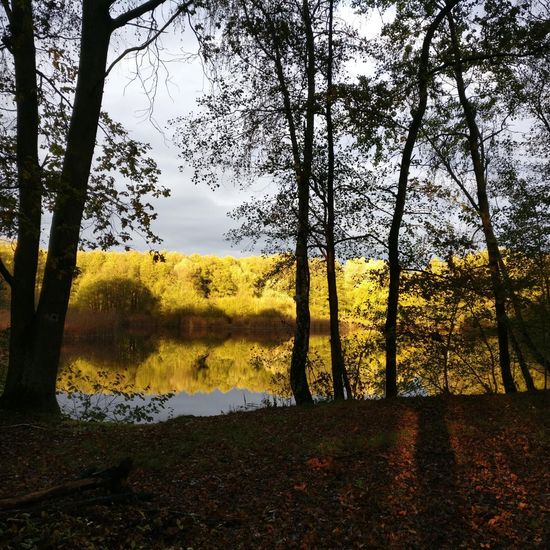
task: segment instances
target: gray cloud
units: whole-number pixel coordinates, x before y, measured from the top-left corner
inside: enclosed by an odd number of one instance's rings
[[[171,189],[171,198],[152,201],[158,216],[153,229],[163,240],[162,249],[191,253],[241,256],[240,248],[232,248],[222,235],[236,223],[227,217],[227,212],[239,204],[248,195],[222,183],[221,187],[214,192],[208,188],[194,185],[191,180],[192,173],[188,167],[181,171],[182,160],[178,156],[177,148],[169,141],[171,131],[168,127],[170,120],[190,112],[196,107],[196,100],[205,89],[206,81],[198,59],[191,63],[177,62],[169,64],[170,74],[167,82],[159,82],[152,113],[154,124],[144,115],[151,106],[138,80],[130,81],[135,66],[131,60],[127,60],[114,69],[109,78],[105,91],[104,108],[116,120],[124,124],[134,139],[150,143],[152,147],[151,154],[163,172],[159,183]],[[165,41],[166,55],[170,57],[178,57],[179,43],[173,38]],[[137,237],[132,244],[138,249],[145,249],[146,245]],[[187,36],[185,45],[189,51],[193,47]],[[167,53],[171,49],[175,54]]]

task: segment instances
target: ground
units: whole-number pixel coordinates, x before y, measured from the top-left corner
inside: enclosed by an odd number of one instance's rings
[[[46,501],[24,510],[0,512],[0,548],[14,548],[148,548],[230,548],[550,548],[550,392],[532,395],[418,398],[319,405],[310,409],[277,408],[206,418],[182,417],[162,424],[142,426],[86,424],[69,421],[51,423],[4,414],[0,415],[0,498],[12,497],[74,479],[91,466],[109,467],[128,456],[135,464],[129,478],[130,487],[145,498],[128,501],[100,503],[92,498],[106,493],[81,494]]]

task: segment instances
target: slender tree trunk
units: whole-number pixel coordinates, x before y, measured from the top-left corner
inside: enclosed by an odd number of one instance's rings
[[[527,390],[531,392],[536,391],[536,388],[523,353],[511,327],[510,326],[509,336],[511,344],[518,361],[526,386]]]
[[[290,382],[294,397],[297,405],[309,404],[313,402],[307,379],[307,360],[309,348],[310,316],[309,304],[310,278],[307,244],[309,229],[308,215],[309,211],[309,192],[308,183],[304,184],[300,177],[298,190],[299,200],[299,209],[298,232],[295,252],[296,260],[295,297],[296,322],[290,370]]]
[[[36,72],[36,54],[34,40],[32,3],[30,0],[14,0],[9,18],[11,30],[11,39],[15,73],[17,117],[17,142],[16,157],[19,193],[19,204],[17,217],[18,229],[17,245],[14,256],[14,271],[11,280],[11,324],[8,372],[3,395],[0,404],[7,408],[17,408],[20,403],[20,389],[25,382],[26,368],[29,362],[29,350],[35,331],[35,296],[40,234],[42,185],[38,154],[38,127],[39,123]]]
[[[339,327],[339,311],[338,296],[336,276],[336,263],[334,255],[334,251],[327,250],[326,264],[328,292],[330,323],[330,338],[331,358],[334,399],[340,400],[345,398],[344,389],[345,387],[348,399],[352,397],[348,379],[346,375],[342,349],[341,338]],[[335,245],[332,241],[332,249]],[[330,245],[327,242],[327,249]]]
[[[385,329],[386,363],[386,388],[385,393],[386,397],[397,397],[397,324],[401,267],[399,259],[399,235],[403,217],[407,191],[409,174],[413,152],[427,106],[429,77],[429,56],[431,44],[435,33],[443,20],[461,0],[451,0],[438,14],[428,28],[423,42],[418,71],[418,104],[414,110],[402,156],[398,184],[396,202],[388,239],[389,283]]]
[[[309,299],[310,287],[310,278],[308,256],[309,216],[309,188],[313,158],[315,91],[315,56],[314,39],[307,0],[302,0],[302,18],[306,32],[306,58],[305,65],[307,84],[306,118],[302,145],[299,142],[294,110],[284,70],[279,32],[266,10],[262,11],[266,17],[272,43],[274,66],[281,94],[284,115],[288,129],[291,145],[298,199],[298,209],[297,232],[295,251],[296,270],[295,283],[295,304],[296,322],[290,368],[290,384],[297,405],[312,404],[313,400],[307,380],[307,362],[309,347],[310,321]],[[263,50],[265,45],[259,44]]]
[[[477,188],[477,199],[482,226],[488,252],[488,261],[495,306],[499,352],[499,362],[503,384],[507,394],[517,391],[511,372],[508,336],[508,321],[505,304],[506,300],[505,291],[499,267],[499,260],[500,254],[496,237],[493,228],[487,191],[487,184],[484,171],[484,164],[481,151],[481,137],[473,108],[466,94],[466,87],[464,82],[462,65],[460,61],[461,56],[459,40],[453,18],[449,14],[448,18],[454,55],[456,60],[454,72],[459,97],[468,129],[468,145],[473,165]]]
[[[333,0],[330,0],[329,5],[327,73],[326,112],[328,161],[326,206],[327,212],[327,218],[325,226],[325,236],[327,249],[326,260],[326,267],[329,307],[330,319],[330,341],[334,400],[341,400],[345,398],[344,389],[345,385],[348,398],[351,398],[351,390],[345,371],[339,323],[339,306],[336,273],[336,257],[334,237],[335,223],[335,202],[334,191],[335,169],[334,134],[334,128],[332,115],[333,99]]]
[[[309,346],[310,320],[309,300],[310,286],[310,278],[308,258],[309,215],[309,188],[313,159],[314,125],[315,93],[315,46],[308,1],[302,0],[302,15],[306,36],[306,64],[307,90],[306,115],[303,149],[303,157],[297,178],[298,190],[298,226],[296,248],[296,323],[294,343],[291,360],[290,373],[290,382],[297,406],[314,402],[308,384],[306,371]]]
[[[527,347],[538,364],[548,372],[550,369],[550,362],[543,352],[538,347],[533,340],[527,328],[527,325],[524,320],[520,302],[514,290],[508,271],[501,254],[497,247],[498,253],[499,265],[503,280],[506,292],[510,298],[519,330]],[[512,335],[510,332],[510,336],[512,339]]]
[[[458,302],[453,305],[453,312],[451,318],[449,329],[444,345],[444,361],[443,365],[444,375],[444,386],[446,394],[450,394],[449,375],[449,356],[452,339],[454,333],[456,317],[458,310]]]

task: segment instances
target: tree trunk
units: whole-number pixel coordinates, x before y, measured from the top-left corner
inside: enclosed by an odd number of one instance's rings
[[[449,395],[451,393],[450,389],[449,378],[449,359],[451,344],[455,328],[456,316],[458,312],[458,302],[454,302],[453,306],[449,329],[444,345],[443,369],[444,379],[444,388],[445,394]]]
[[[307,90],[306,113],[302,162],[296,165],[298,172],[297,176],[298,194],[298,226],[296,248],[296,322],[295,335],[290,368],[290,382],[294,397],[297,405],[310,404],[313,400],[308,384],[306,371],[309,346],[310,318],[309,302],[310,280],[308,257],[309,216],[309,188],[313,159],[315,96],[315,46],[308,1],[302,0],[302,16],[306,33],[306,61],[305,66],[307,81]],[[288,111],[291,119],[293,111]],[[295,149],[294,157],[299,156]]]
[[[402,155],[396,201],[388,241],[389,286],[388,293],[385,329],[386,365],[386,388],[385,393],[386,397],[397,397],[397,323],[401,267],[399,259],[399,236],[405,205],[409,174],[413,152],[427,106],[429,75],[429,54],[431,45],[435,32],[445,17],[460,0],[451,0],[438,14],[428,28],[423,42],[418,71],[418,104],[413,112],[413,117],[410,124],[406,141]]]
[[[42,182],[38,156],[38,133],[39,123],[36,72],[36,54],[34,40],[32,3],[30,0],[17,0],[12,3],[12,11],[9,19],[10,23],[15,74],[17,117],[17,146],[16,155],[19,195],[19,205],[17,217],[18,230],[17,244],[14,256],[14,272],[11,281],[11,312],[10,349],[7,379],[0,404],[5,408],[16,408],[20,403],[20,388],[24,382],[26,367],[29,361],[29,345],[32,341],[35,331],[34,323],[36,278],[39,250],[41,215]]]
[[[306,371],[309,346],[310,318],[309,302],[310,280],[307,247],[309,224],[308,216],[309,208],[309,192],[308,185],[301,183],[299,190],[299,210],[298,233],[296,247],[296,269],[295,288],[296,322],[290,370],[290,382],[294,397],[297,405],[310,404],[313,400],[308,384]]]
[[[352,397],[343,357],[340,331],[339,326],[339,310],[337,286],[336,275],[336,264],[334,254],[334,242],[330,243],[327,242],[327,249],[333,248],[327,251],[326,263],[329,307],[330,321],[330,338],[331,358],[333,385],[334,399],[339,400],[345,399],[344,387],[348,398]]]
[[[511,344],[518,361],[522,375],[524,379],[526,385],[527,391],[532,392],[536,391],[535,385],[524,356],[518,341],[517,340],[513,331],[510,326],[509,336]]]
[[[65,320],[76,259],[81,223],[87,192],[87,186],[94,149],[103,93],[107,55],[112,28],[107,3],[90,0],[85,0],[83,4],[82,21],[82,33],[78,77],[72,116],[68,134],[66,151],[55,204],[49,242],[47,259],[37,311],[25,342],[27,353],[21,376],[7,387],[4,399],[5,406],[36,412],[55,413],[59,411],[56,399],[56,380]],[[18,346],[10,350],[10,362],[18,360]],[[28,262],[26,274],[30,271]]]
[[[496,237],[493,228],[487,191],[487,184],[484,171],[484,164],[481,151],[481,137],[472,105],[466,95],[466,88],[464,83],[459,40],[453,19],[449,14],[448,18],[454,55],[456,60],[454,71],[458,94],[468,129],[468,145],[475,175],[477,190],[477,199],[482,226],[488,253],[488,261],[495,306],[499,352],[499,362],[503,384],[507,394],[517,391],[511,372],[508,336],[508,321],[505,304],[506,300],[505,291],[499,267],[499,260],[500,254]]]
[[[527,328],[527,325],[524,319],[521,304],[515,292],[506,266],[499,249],[498,251],[499,257],[499,265],[503,280],[506,292],[507,292],[515,314],[515,318],[520,332],[526,345],[537,363],[547,371],[550,371],[550,362],[543,352],[540,350],[533,340]],[[515,346],[512,340],[512,333],[510,333],[511,341],[512,345]]]
[[[2,407],[36,412],[59,413],[56,397],[56,380],[65,320],[76,262],[76,255],[101,107],[110,36],[114,30],[156,8],[167,0],[147,0],[112,19],[108,10],[113,2],[108,0],[82,0],[82,23],[78,77],[64,160],[56,194],[45,271],[36,313],[34,297],[39,247],[41,204],[41,184],[37,150],[39,127],[36,76],[36,53],[34,44],[32,2],[28,0],[13,0],[11,10],[7,1],[2,4],[10,21],[11,41],[10,51],[13,55],[16,78],[17,128],[17,159],[19,194],[18,243],[14,260],[14,276],[7,279],[12,286],[12,309],[10,351],[7,380],[1,403]],[[187,6],[181,5],[171,20]]]
[[[333,100],[333,1],[330,0],[329,5],[327,80],[326,105],[327,142],[328,158],[326,206],[327,216],[325,227],[325,237],[327,249],[326,260],[326,267],[329,307],[330,321],[330,337],[331,359],[334,400],[341,400],[345,399],[344,386],[346,386],[347,397],[351,399],[351,389],[345,371],[339,324],[339,307],[336,274],[336,257],[334,237],[335,221],[335,207],[334,188],[335,172],[334,129],[332,116]]]

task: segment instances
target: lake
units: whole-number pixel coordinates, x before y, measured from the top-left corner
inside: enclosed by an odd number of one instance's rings
[[[287,334],[263,326],[257,331],[227,333],[212,331],[208,337],[204,334],[117,330],[98,338],[70,335],[63,348],[58,387],[58,399],[64,411],[71,416],[100,420],[158,421],[181,415],[213,415],[265,406],[289,405],[292,401],[288,375],[293,341]],[[473,334],[458,334],[448,343],[428,337],[404,339],[399,349],[399,389],[401,395],[422,395],[449,392],[459,394],[492,393],[502,391],[496,353],[497,344],[495,336],[479,341]],[[349,374],[354,395],[361,398],[380,397],[384,391],[384,363],[383,338],[379,330],[363,330],[347,334],[344,343]],[[320,399],[331,395],[329,336],[315,333],[311,338],[308,371],[311,392]],[[540,370],[532,369],[537,387],[547,387],[547,379]],[[516,361],[512,365],[515,380],[522,390],[522,378]]]
[[[165,407],[151,413],[155,421],[164,420],[171,415],[213,415],[257,407],[289,404],[291,395],[288,383],[288,366],[290,362],[292,340],[280,335],[270,336],[263,331],[260,335],[195,337],[171,335],[120,333],[113,337],[77,339],[71,338],[63,347],[58,387],[58,399],[63,409],[72,416],[80,416],[84,407],[112,407],[123,401],[127,406],[149,406],[162,396],[171,395],[162,403]],[[311,336],[312,356],[323,371],[329,363],[329,336]]]

